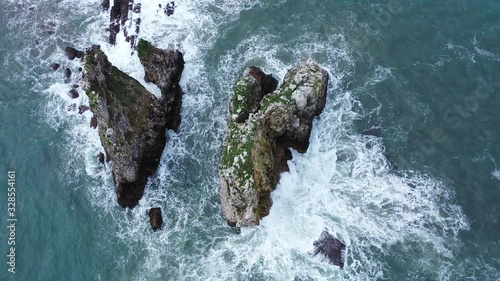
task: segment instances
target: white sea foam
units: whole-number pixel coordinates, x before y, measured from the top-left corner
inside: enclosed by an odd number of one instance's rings
[[[491,174],[495,179],[500,180],[500,171],[498,170],[493,170],[495,171],[491,172]]]
[[[293,280],[300,277],[316,280],[372,280],[383,277],[388,268],[384,256],[415,263],[423,271],[437,263],[445,276],[449,270],[447,265],[457,244],[457,232],[468,227],[460,208],[452,204],[453,196],[448,185],[431,177],[412,171],[392,172],[383,156],[384,148],[381,140],[364,138],[352,130],[352,123],[363,114],[355,109],[358,101],[342,87],[345,78],[352,74],[355,65],[343,34],[334,34],[321,41],[311,33],[292,42],[269,45],[273,35],[261,34],[250,36],[238,44],[234,50],[212,51],[217,42],[219,26],[230,23],[238,24],[237,19],[241,10],[257,5],[257,1],[176,1],[178,7],[173,16],[167,17],[158,6],[163,0],[142,1],[140,36],[160,47],[177,47],[184,52],[186,65],[181,84],[186,93],[183,99],[182,122],[179,133],[168,132],[169,140],[156,177],[152,177],[138,206],[132,210],[124,211],[117,207],[110,171],[97,163],[96,155],[102,148],[96,131],[88,127],[90,112],[81,116],[67,111],[66,106],[74,102],[85,104],[89,102],[83,94],[79,100],[68,99],[69,85],[49,75],[46,80],[55,79],[43,92],[48,96],[47,121],[56,128],[64,128],[74,144],[67,151],[84,159],[83,171],[93,180],[88,189],[88,195],[96,213],[115,224],[116,236],[134,255],[117,257],[117,277],[126,276],[131,280],[220,280]],[[242,229],[239,235],[225,226],[220,210],[217,168],[225,127],[227,109],[234,82],[246,65],[255,64],[282,79],[289,68],[310,56],[331,72],[327,107],[314,124],[309,151],[305,155],[294,152],[289,171],[283,175],[279,185],[272,195],[274,203],[269,216],[263,219],[260,227]],[[108,46],[103,28],[109,23],[106,15],[95,11],[98,1],[92,1],[80,11],[79,17],[93,19],[84,23],[83,32],[72,41],[78,48],[99,43],[112,63],[141,82],[155,94],[159,93],[157,87],[143,81],[143,68],[120,33],[117,46]],[[347,262],[344,270],[328,265],[318,257],[311,256],[312,245],[325,228],[347,244]],[[146,214],[149,207],[162,206],[165,223],[163,230],[153,233],[149,227]],[[381,81],[392,76],[390,68],[376,68],[374,79]],[[220,56],[215,75],[204,64],[214,53]],[[62,45],[43,62],[62,60]],[[412,252],[412,257],[406,256],[397,246]],[[78,167],[76,160],[71,160],[71,166]],[[103,281],[108,274],[102,273],[99,278]],[[70,62],[72,68],[77,67],[78,62]],[[282,54],[288,54],[289,60],[282,59]],[[367,149],[368,140],[375,144]]]

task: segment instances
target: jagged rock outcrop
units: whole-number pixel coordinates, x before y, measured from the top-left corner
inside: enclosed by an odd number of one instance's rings
[[[180,115],[182,103],[182,98],[183,92],[179,84],[184,67],[184,62],[182,53],[177,50],[165,50],[157,48],[147,41],[140,39],[137,45],[137,53],[141,63],[144,67],[145,73],[144,79],[157,85],[161,91],[162,96],[160,102],[165,109],[168,121],[167,128],[177,131],[180,124],[181,119]]]
[[[142,197],[147,178],[155,173],[166,142],[165,132],[167,125],[167,117],[163,107],[158,99],[150,93],[136,80],[130,77],[111,64],[104,53],[96,46],[87,51],[85,58],[85,88],[90,100],[90,107],[97,121],[99,135],[107,156],[111,161],[111,169],[116,188],[119,206],[133,208]]]
[[[321,254],[330,263],[338,266],[342,269],[344,266],[346,258],[346,245],[341,241],[326,231],[323,231],[320,236],[318,240],[313,243],[314,247],[315,247],[313,255],[315,256]]]
[[[101,6],[103,10],[108,10],[110,6],[110,0],[101,0]]]
[[[109,30],[110,34],[109,41],[110,44],[116,44],[116,34],[120,32],[120,26],[123,26],[128,18],[129,8],[129,0],[114,0],[114,3],[110,11],[110,21]]]
[[[267,88],[265,81],[269,78],[258,80],[251,74],[260,71],[253,67],[246,70],[244,76],[236,84],[230,112],[229,131],[226,137],[223,155],[220,166],[222,210],[230,226],[245,226],[258,225],[262,217],[268,215],[272,204],[270,192],[276,188],[281,172],[288,170],[287,160],[291,159],[290,147],[302,153],[308,149],[313,117],[318,116],[325,106],[328,77],[328,73],[310,59],[304,63],[289,70],[280,89],[264,96],[262,100],[258,99],[261,95],[258,89],[266,88],[268,92],[272,87]]]
[[[84,56],[84,52],[82,51],[80,51],[72,47],[66,47],[65,49],[65,53],[68,59],[70,60],[74,60],[76,58],[82,58]]]
[[[134,0],[114,0],[113,5],[110,10],[110,23],[108,28],[109,34],[109,43],[113,45],[117,43],[116,40],[118,34],[122,29],[126,42],[129,42],[132,49],[136,48],[136,40],[139,33],[141,20],[140,16],[142,4],[140,2],[134,4]],[[101,4],[102,10],[108,10],[110,5],[109,0],[102,0]],[[132,28],[132,22],[136,23],[135,24],[135,28]],[[125,23],[129,21],[128,25]]]

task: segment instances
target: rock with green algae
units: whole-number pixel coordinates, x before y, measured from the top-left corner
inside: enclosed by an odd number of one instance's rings
[[[156,172],[166,141],[165,133],[167,124],[167,116],[159,100],[145,89],[138,81],[121,71],[110,63],[105,54],[96,46],[88,49],[85,58],[85,89],[89,97],[91,109],[97,120],[99,136],[106,152],[111,162],[112,175],[117,187],[116,189],[119,206],[134,208],[143,195],[147,177],[152,175]]]
[[[179,84],[184,67],[183,54],[177,50],[165,50],[154,47],[150,42],[140,39],[137,45],[137,51],[141,64],[144,66],[145,74],[144,78],[146,82],[151,82],[157,85],[161,91],[160,102],[165,109],[167,117],[167,128],[177,131],[181,121],[181,109],[183,92]]]
[[[258,81],[250,78],[248,74],[252,69],[247,69],[244,76],[236,84],[230,112],[229,130],[226,136],[220,169],[222,210],[230,226],[250,226],[259,224],[261,218],[268,215],[272,204],[271,193],[275,188],[279,181],[280,174],[288,169],[287,161],[291,159],[289,148],[293,148],[302,154],[308,149],[313,118],[321,113],[325,105],[328,79],[328,73],[317,65],[313,60],[309,59],[304,63],[289,70],[280,89],[264,96],[255,102],[255,89],[259,88]]]

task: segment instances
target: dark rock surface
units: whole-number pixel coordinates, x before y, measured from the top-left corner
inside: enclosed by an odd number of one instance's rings
[[[72,73],[71,69],[67,68],[65,68],[64,72],[65,70],[65,76],[66,78],[70,78],[72,74]]]
[[[94,129],[96,129],[98,124],[97,122],[97,118],[94,116],[93,116],[90,121],[90,127]]]
[[[72,89],[68,92],[68,96],[74,99],[74,98],[78,98],[79,96],[79,94],[77,90],[73,88],[74,89]]]
[[[147,41],[140,39],[137,45],[138,56],[142,65],[144,66],[145,74],[144,78],[146,82],[151,82],[157,85],[161,91],[162,96],[160,101],[166,112],[167,116],[167,128],[177,131],[181,121],[180,111],[181,111],[183,92],[179,84],[184,67],[184,62],[182,53],[177,50],[165,50],[154,47]]]
[[[90,107],[97,121],[99,134],[106,153],[111,160],[111,169],[116,188],[119,206],[134,208],[143,195],[147,178],[155,173],[162,153],[166,143],[167,115],[161,102],[150,93],[136,80],[111,65],[106,56],[98,47],[93,47],[87,51],[85,62],[85,77],[86,90],[90,100]]]
[[[76,58],[82,58],[84,56],[84,52],[71,47],[66,47],[65,49],[65,53],[68,59],[70,60],[74,60]]]
[[[116,44],[116,34],[120,32],[120,26],[124,25],[128,17],[129,7],[129,0],[114,0],[114,4],[111,8],[110,13],[110,22],[109,29],[110,33],[109,42],[111,44]]]
[[[110,0],[102,0],[101,2],[101,6],[103,10],[108,10],[110,6]]]
[[[54,71],[59,69],[60,65],[59,63],[52,63],[50,66],[51,69],[54,70]]]
[[[151,208],[148,213],[148,214],[150,218],[150,224],[153,231],[156,231],[162,228],[163,222],[161,208],[157,207],[155,208]]]
[[[80,105],[78,108],[78,110],[79,114],[83,114],[85,112],[90,109],[90,107],[85,105]]]
[[[313,255],[315,256],[320,254],[326,259],[327,259],[329,263],[336,265],[343,269],[346,257],[346,245],[326,231],[323,231],[320,236],[318,240],[313,243],[314,247],[315,247]]]

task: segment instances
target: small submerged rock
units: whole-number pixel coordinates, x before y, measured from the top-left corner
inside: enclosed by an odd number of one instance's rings
[[[83,114],[85,112],[90,109],[90,107],[86,105],[80,105],[78,108],[78,110],[79,114]]]
[[[155,208],[151,208],[148,213],[150,218],[150,224],[153,231],[156,231],[162,228],[163,222],[161,208],[157,207]]]
[[[384,154],[385,158],[386,158],[387,162],[388,165],[391,170],[398,170],[399,167],[398,166],[397,162],[390,156],[386,154]]]
[[[66,78],[70,78],[72,74],[72,73],[71,69],[67,68],[65,68],[64,72],[65,70],[65,76]]]
[[[361,132],[362,135],[365,135],[377,137],[382,137],[382,132],[380,128],[368,128],[370,129],[366,129]]]
[[[68,92],[68,96],[74,99],[79,97],[79,94],[77,90],[73,88],[74,89],[72,89]]]
[[[183,92],[179,84],[185,63],[181,51],[170,49],[165,50],[154,47],[150,42],[140,39],[137,45],[137,52],[141,63],[144,67],[145,74],[144,78],[146,82],[151,82],[157,85],[161,91],[161,95],[160,102],[166,113],[167,119],[167,128],[177,131],[181,121],[181,117],[180,113],[181,109]]]
[[[76,109],[76,105],[77,107],[76,103],[74,103],[67,106],[67,111],[75,111]]]
[[[51,69],[55,71],[59,69],[60,65],[59,63],[52,63],[50,66]]]
[[[109,43],[113,45],[116,44],[116,36],[120,31],[120,27],[125,24],[126,20],[128,19],[129,5],[129,0],[114,0],[113,5],[110,12],[110,21],[109,30],[110,34],[109,39]]]
[[[341,269],[344,267],[346,256],[346,245],[326,231],[323,231],[320,236],[318,240],[313,243],[315,249],[313,255],[315,256],[320,254],[329,261],[329,263],[339,266]]]

